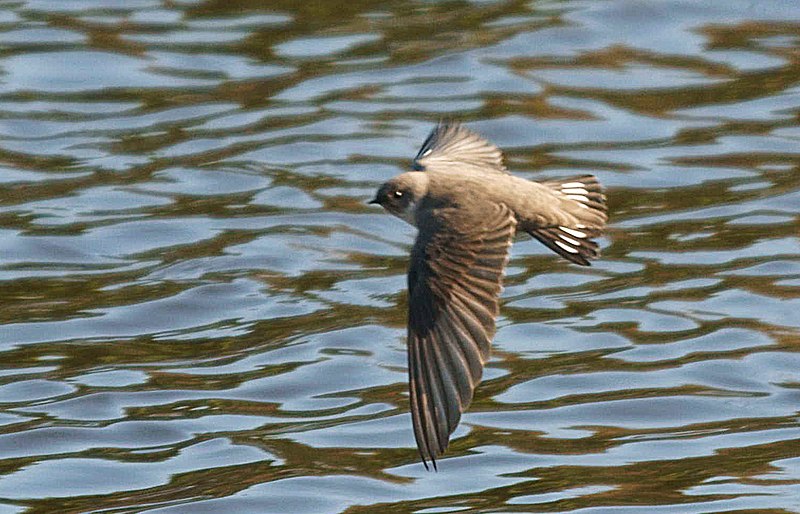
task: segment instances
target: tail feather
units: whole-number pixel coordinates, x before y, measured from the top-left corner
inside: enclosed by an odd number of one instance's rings
[[[543,182],[542,184],[568,199],[573,200],[584,206],[601,212],[605,220],[606,205],[605,207],[606,199],[602,186],[594,175],[585,175],[559,180]]]
[[[599,232],[582,232],[565,227],[559,227],[553,228],[546,228],[529,231],[530,235],[538,240],[550,249],[565,258],[576,264],[586,266],[590,266],[589,260],[598,258],[600,255],[599,247],[596,242],[587,238],[599,235]],[[585,234],[582,238],[575,235],[576,231]]]
[[[599,246],[591,239],[602,235],[607,220],[606,207],[606,199],[601,185],[593,175],[586,175],[566,179],[543,182],[542,184],[554,191],[561,200],[560,207],[571,221],[552,226],[537,228],[528,231],[530,235],[558,254],[574,263],[585,266],[590,266],[589,260],[598,258],[600,254]]]

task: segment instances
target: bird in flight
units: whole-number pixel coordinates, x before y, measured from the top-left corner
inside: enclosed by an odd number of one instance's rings
[[[605,196],[597,179],[590,175],[543,182],[535,182],[511,175],[503,164],[502,152],[495,146],[458,123],[440,123],[429,135],[413,162],[413,171],[400,174],[382,185],[371,203],[378,204],[390,213],[417,227],[418,233],[411,253],[408,274],[408,327],[407,338],[410,402],[414,434],[423,464],[428,470],[428,461],[437,469],[436,459],[446,451],[449,440],[481,379],[484,363],[489,359],[504,271],[515,235],[521,231],[530,235],[561,256],[578,265],[588,266],[590,260],[599,257],[598,244],[591,239],[601,234],[607,221]]]

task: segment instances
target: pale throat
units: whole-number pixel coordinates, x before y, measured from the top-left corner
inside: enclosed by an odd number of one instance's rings
[[[412,201],[411,201],[404,210],[394,214],[399,218],[405,221],[413,226],[416,226],[416,211],[417,203]]]

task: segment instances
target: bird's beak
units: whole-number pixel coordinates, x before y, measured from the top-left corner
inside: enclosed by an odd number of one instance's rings
[[[378,198],[377,197],[367,202],[367,204],[380,204],[380,202]]]

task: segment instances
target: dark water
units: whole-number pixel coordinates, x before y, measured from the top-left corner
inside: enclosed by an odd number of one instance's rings
[[[24,0],[0,3],[0,512],[317,513],[571,512],[602,513],[800,512],[800,8],[795,0],[490,2],[175,0]],[[569,265],[530,240],[514,247],[493,361],[437,475],[423,471],[414,446],[405,392],[405,265],[414,230],[364,203],[382,181],[404,170],[426,133],[440,117],[456,117],[507,149],[510,169],[532,179],[595,172],[609,188],[612,228],[603,242],[605,258],[589,270]]]

